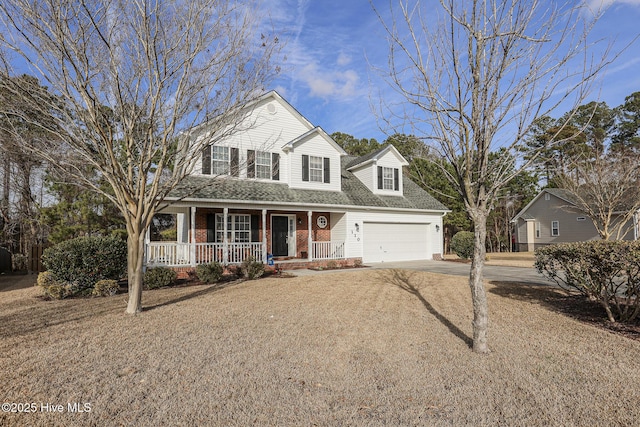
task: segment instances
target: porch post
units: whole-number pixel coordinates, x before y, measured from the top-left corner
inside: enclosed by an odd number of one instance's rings
[[[229,260],[228,241],[228,235],[227,237],[228,229],[228,223],[227,225],[228,217],[228,208],[226,207],[224,208],[223,209],[223,265],[227,265]]]
[[[190,210],[190,233],[191,237],[189,251],[190,249],[190,265],[195,268],[197,263],[196,256],[196,207],[191,205]]]
[[[148,227],[145,234],[145,246],[144,257],[143,268],[143,272],[146,272],[146,267],[148,262],[150,247],[149,249],[150,243],[150,227]]]
[[[312,261],[313,257],[313,247],[312,240],[313,242],[312,235],[312,211],[307,211],[308,221],[308,261]]]
[[[267,217],[267,210],[263,208],[262,213],[262,260],[263,264],[267,264],[267,229],[266,225]]]

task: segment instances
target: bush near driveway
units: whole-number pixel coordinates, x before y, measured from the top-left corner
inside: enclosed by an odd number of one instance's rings
[[[451,250],[455,253],[461,258],[466,259],[470,259],[473,257],[474,245],[474,233],[469,231],[460,231],[453,236],[451,240]]]
[[[45,250],[42,257],[42,261],[45,268],[52,273],[53,277],[58,281],[74,285],[74,294],[90,294],[98,281],[108,279],[117,280],[125,276],[127,265],[127,251],[126,242],[117,237],[92,236],[77,238],[62,242]]]
[[[640,313],[640,241],[591,241],[585,242],[551,245],[536,250],[535,266],[538,271],[564,288],[576,290],[591,299],[600,303],[605,310],[610,321],[632,322]]]

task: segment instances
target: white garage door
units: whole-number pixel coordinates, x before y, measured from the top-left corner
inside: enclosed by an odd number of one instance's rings
[[[428,228],[428,224],[390,223],[385,223],[365,222],[363,229],[363,262],[378,262],[401,261],[428,259],[429,252],[427,234]]]

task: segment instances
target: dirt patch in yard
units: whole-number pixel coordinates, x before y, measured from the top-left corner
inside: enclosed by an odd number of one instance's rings
[[[591,426],[634,425],[640,416],[640,343],[579,322],[555,308],[556,298],[554,289],[503,283],[487,284],[491,321],[489,356],[471,353],[471,301],[465,278],[419,272],[366,270],[326,275],[229,283],[222,287],[200,285],[144,292],[143,303],[148,309],[135,317],[124,315],[126,294],[107,298],[40,301],[34,287],[3,292],[0,302],[0,388],[4,402],[33,402],[38,404],[36,413],[0,413],[0,425],[137,425],[141,426],[186,425],[492,425],[587,425]],[[90,404],[90,412],[70,413],[68,404],[77,402]],[[42,412],[42,404],[64,405],[64,413]]]

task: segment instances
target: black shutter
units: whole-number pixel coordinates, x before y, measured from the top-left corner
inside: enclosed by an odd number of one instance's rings
[[[211,145],[207,145],[207,146],[203,148],[202,155],[202,174],[211,174],[211,152],[212,150]]]
[[[260,237],[259,233],[260,231],[259,225],[260,215],[251,215],[251,242],[260,242]]]
[[[323,159],[324,173],[324,183],[330,183],[330,158],[325,158]]]
[[[279,160],[280,156],[279,153],[272,153],[272,179],[275,180],[279,181]]]
[[[238,148],[230,148],[231,152],[230,159],[231,163],[230,168],[230,172],[232,176],[237,177],[239,176],[239,152]]]
[[[255,178],[255,169],[256,171],[255,162],[255,151],[253,150],[247,150],[247,177],[250,178]]]
[[[307,155],[302,155],[302,180],[308,182],[309,180],[309,156]]]
[[[378,175],[377,177],[378,189],[382,189],[383,187],[383,176],[382,167],[378,165],[377,170]]]
[[[215,242],[215,236],[216,238],[215,229],[215,214],[207,214],[207,241],[208,243],[213,242]]]
[[[394,189],[395,191],[399,191],[399,169],[395,168],[394,169]]]

